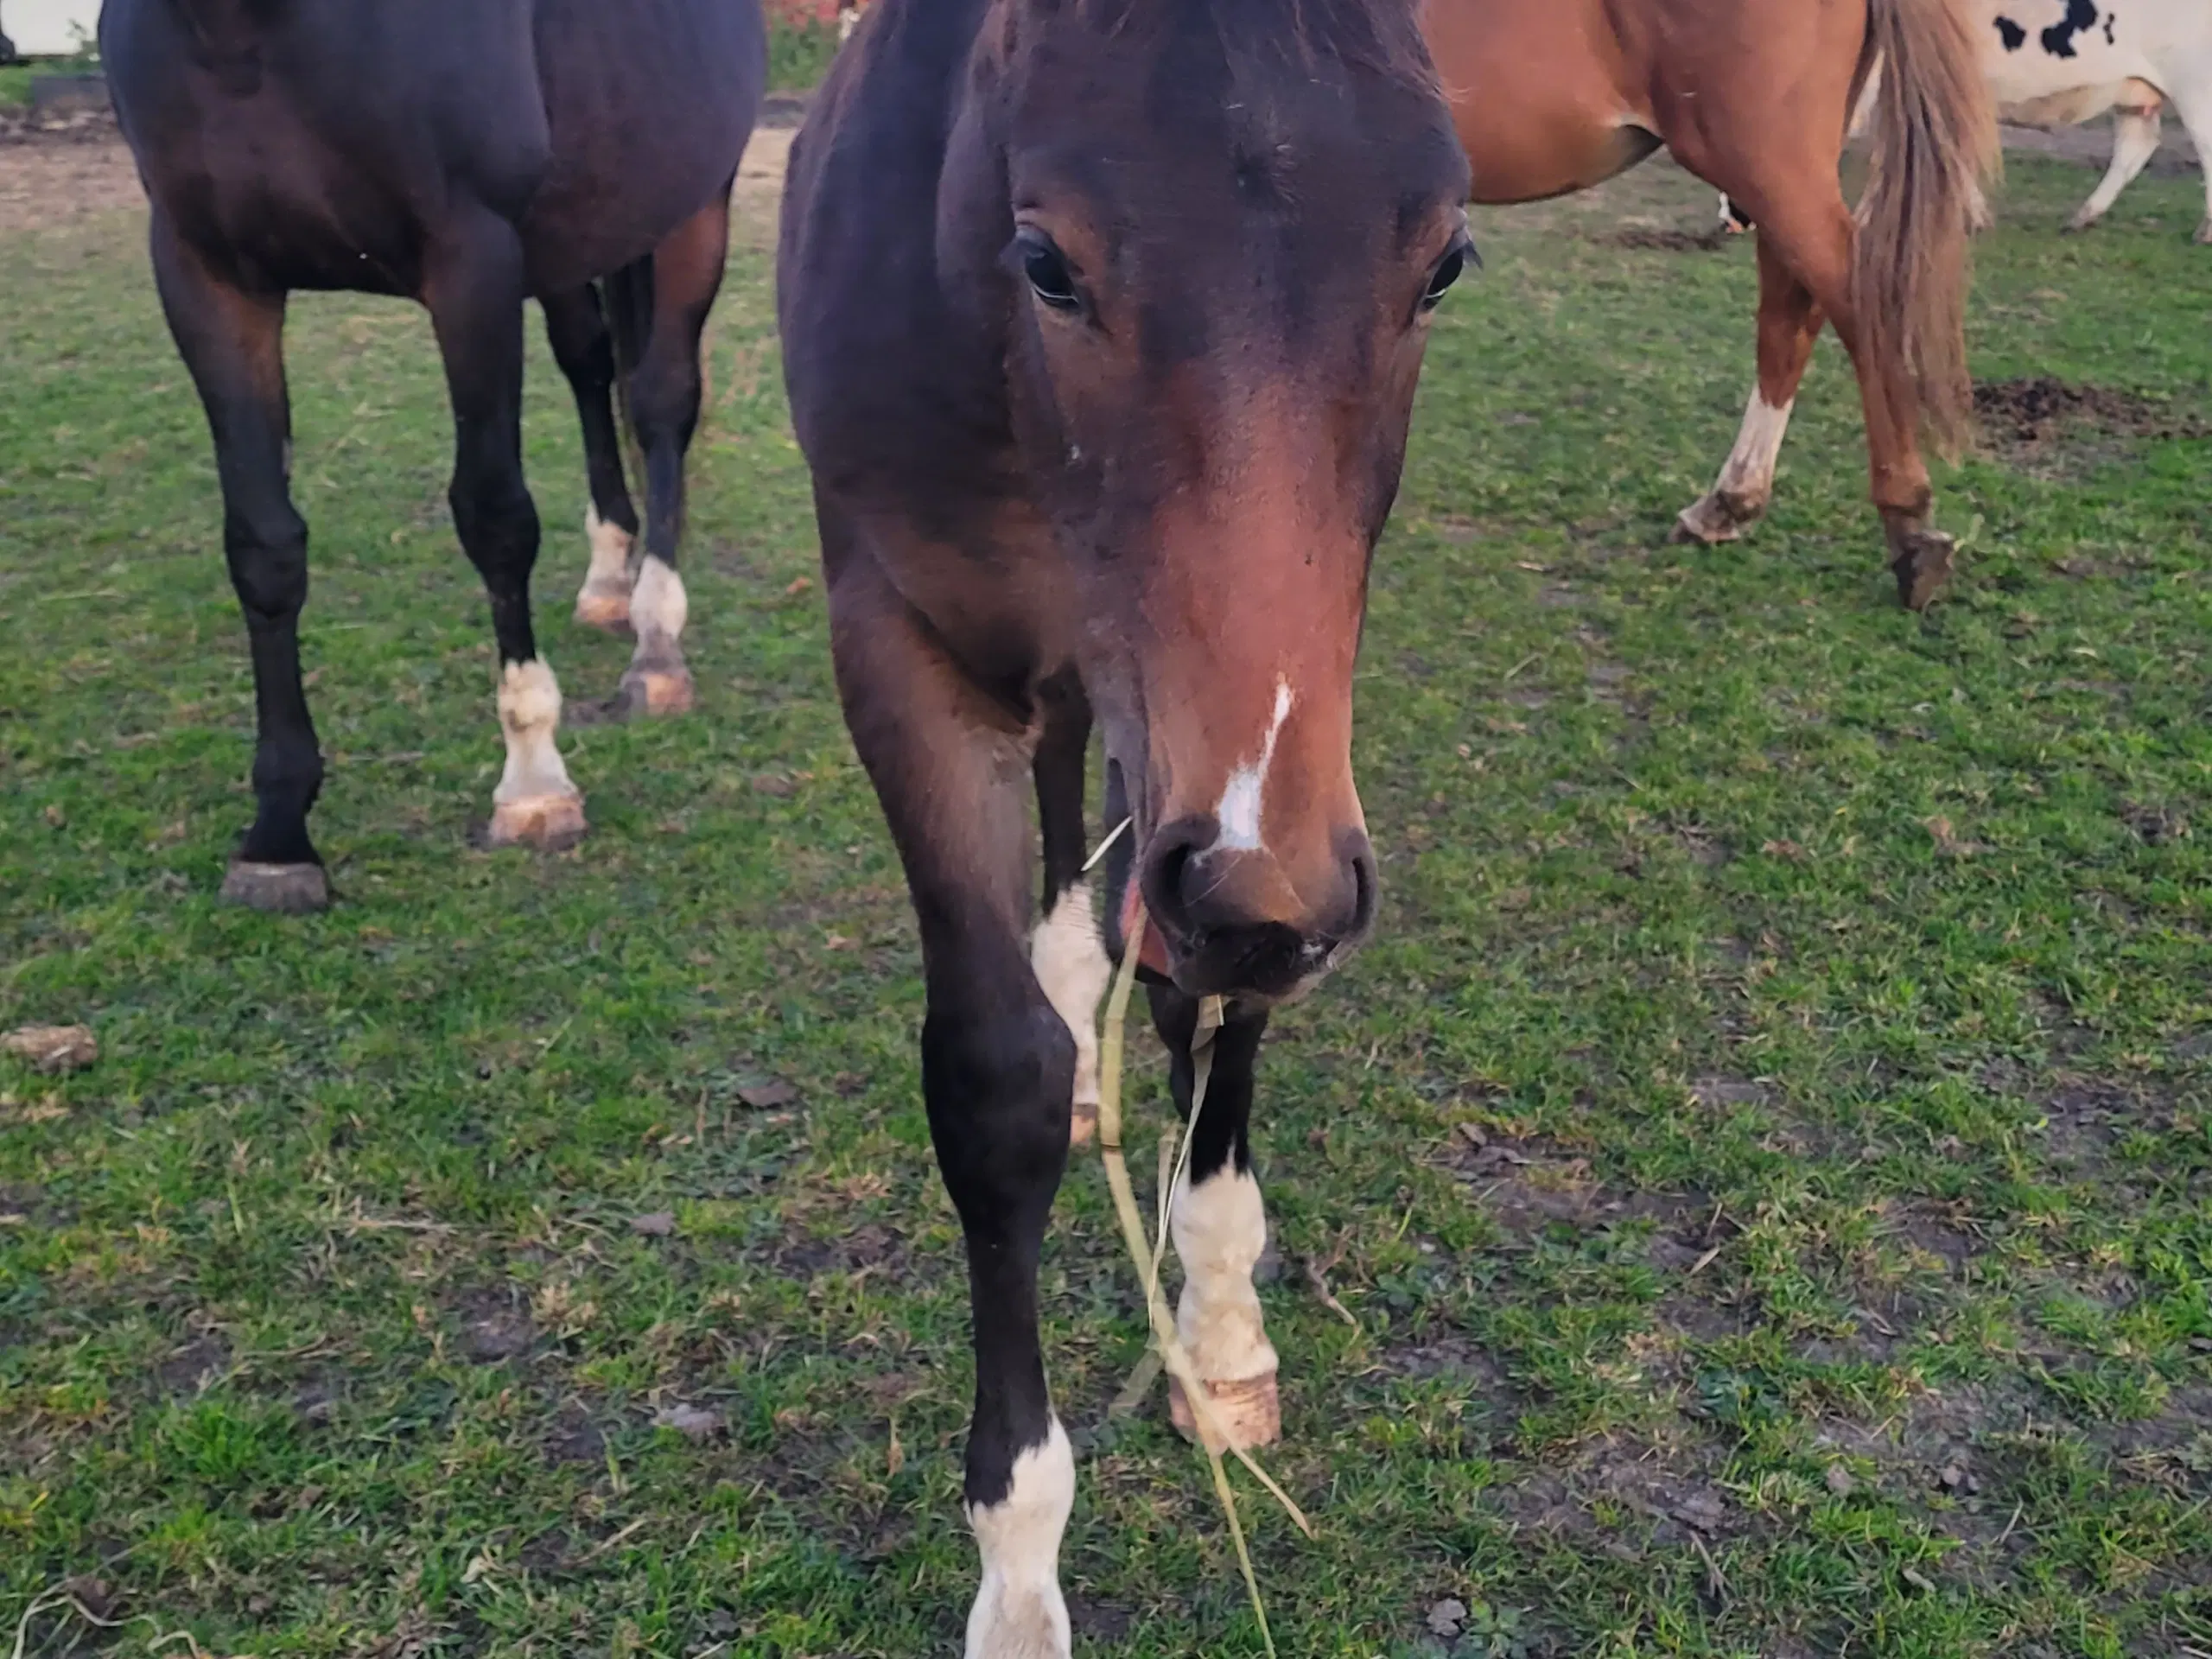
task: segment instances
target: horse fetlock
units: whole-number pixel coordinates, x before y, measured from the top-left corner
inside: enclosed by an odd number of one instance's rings
[[[1057,1553],[1072,1505],[1075,1474],[1071,1446],[1056,1419],[1043,1442],[1022,1452],[1015,1460],[1005,1495],[997,1503],[969,1505],[968,1513],[981,1554],[982,1577],[967,1627],[964,1659],[1069,1659],[1071,1639],[1070,1619],[1057,1576]]]
[[[560,690],[550,668],[541,659],[505,664],[498,695],[498,711],[507,752],[504,774],[494,792],[494,812],[486,832],[486,843],[495,848],[521,844],[554,849],[573,845],[587,830],[581,793],[570,780],[556,743],[562,706]]]

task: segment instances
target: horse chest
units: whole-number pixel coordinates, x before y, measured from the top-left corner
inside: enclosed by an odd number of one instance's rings
[[[335,289],[411,296],[419,290],[423,234],[418,215],[370,168],[344,161],[300,123],[263,112],[244,111],[209,122],[201,137],[195,172],[175,194],[190,220],[185,228],[200,245],[222,251],[245,281],[262,288]]]

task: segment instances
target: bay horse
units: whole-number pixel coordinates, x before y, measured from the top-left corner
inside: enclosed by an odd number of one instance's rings
[[[1859,374],[1872,485],[1901,601],[1922,609],[1949,577],[1954,540],[1932,526],[1932,487],[1919,443],[1923,429],[1945,451],[1961,442],[1972,419],[1963,335],[1967,241],[1984,214],[1983,185],[1997,163],[1996,124],[1975,42],[1955,0],[1428,0],[1422,25],[1472,168],[1474,200],[1497,205],[1550,198],[1595,186],[1666,146],[1686,168],[1726,194],[1758,227],[1758,376],[1736,442],[1713,489],[1679,516],[1675,537],[1709,543],[1734,540],[1764,512],[1792,403],[1824,321],[1834,324]],[[1871,116],[1871,181],[1855,215],[1842,194],[1839,165],[1854,105],[1878,62],[1883,68]]]
[[[449,502],[461,542],[487,588],[500,666],[495,702],[507,756],[486,836],[491,844],[567,845],[585,832],[582,802],[556,747],[562,693],[534,639],[529,588],[540,531],[520,457],[524,298],[535,296],[580,412],[588,481],[589,572],[577,605],[582,621],[634,629],[638,644],[620,698],[632,711],[677,712],[692,699],[679,641],[688,606],[677,567],[685,457],[700,405],[699,338],[724,270],[730,188],[766,84],[766,29],[755,0],[107,0],[99,35],[115,109],[151,202],[151,263],[168,323],[203,404],[217,453],[228,569],[245,617],[257,693],[256,813],[223,883],[226,897],[277,912],[321,908],[329,887],[306,823],[324,772],[299,670],[298,619],[308,592],[307,526],[289,497],[290,414],[281,340],[288,294],[303,289],[409,296],[427,307],[444,364],[457,436]],[[613,404],[618,394],[642,457],[647,505],[640,559]]]
[[[1187,1176],[1171,1194],[1171,1234],[1185,1273],[1178,1325],[1232,1438],[1255,1445],[1280,1432],[1276,1365],[1251,1280],[1266,1227],[1248,1135],[1256,1058],[1271,1007],[1320,980],[1371,928],[1376,875],[1351,766],[1353,676],[1371,557],[1396,490],[1430,313],[1473,257],[1465,219],[1467,175],[1408,0],[873,0],[821,90],[791,151],[779,250],[779,317],[794,425],[813,475],[836,674],[848,725],[901,855],[921,936],[926,988],[920,1071],[934,1149],[966,1238],[976,1375],[963,1490],[983,1568],[966,1630],[969,1659],[1065,1659],[1071,1639],[1056,1559],[1074,1491],[1073,1453],[1052,1407],[1037,1326],[1039,1255],[1080,1100],[1096,1108],[1096,1003],[1141,915],[1151,1015],[1170,1052],[1173,1097],[1188,1116],[1200,998],[1228,999]],[[1094,720],[1103,728],[1107,823],[1117,824],[1097,918],[1085,882],[1085,770]],[[1031,874],[1042,842],[1041,924]]]

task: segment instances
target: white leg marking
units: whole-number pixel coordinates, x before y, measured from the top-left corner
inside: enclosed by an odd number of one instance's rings
[[[967,1511],[982,1557],[982,1580],[967,1627],[966,1659],[1068,1659],[1072,1642],[1069,1618],[1057,1578],[1057,1553],[1072,1504],[1075,1473],[1071,1448],[1056,1418],[1044,1443],[1023,1452],[1015,1461],[1010,1491],[1001,1503]]]
[[[681,652],[680,637],[688,620],[688,599],[680,575],[663,561],[649,554],[644,556],[629,603],[631,622],[637,637],[637,647],[621,683],[633,704],[652,714],[681,714],[693,707],[693,682]]]
[[[1032,966],[1046,995],[1071,1031],[1077,1049],[1073,1103],[1079,1118],[1087,1109],[1094,1119],[1099,1099],[1096,1008],[1110,982],[1111,969],[1095,918],[1090,889],[1078,884],[1065,892],[1050,914],[1033,932],[1031,944]],[[1085,1138],[1079,1126],[1077,1139]]]
[[[1266,1246],[1265,1216],[1260,1190],[1252,1173],[1236,1170],[1232,1162],[1196,1186],[1179,1184],[1171,1209],[1171,1230],[1185,1280],[1178,1310],[1178,1335],[1200,1377],[1210,1382],[1241,1382],[1276,1371],[1279,1357],[1266,1335],[1252,1274]]]
[[[1216,810],[1220,832],[1211,850],[1254,850],[1262,847],[1265,783],[1280,732],[1295,700],[1286,681],[1278,681],[1271,720],[1256,762],[1237,766],[1230,776]]]
[[[640,657],[657,642],[665,649],[674,649],[688,621],[688,596],[677,572],[658,558],[647,554],[644,558],[631,595],[632,623],[639,637]]]
[[[1716,486],[1718,491],[1762,506],[1771,493],[1776,465],[1790,417],[1793,402],[1777,407],[1768,404],[1762,391],[1755,386],[1748,403],[1739,432]]]
[[[585,526],[590,549],[589,566],[576,601],[575,620],[592,626],[619,627],[628,620],[632,579],[631,567],[633,538],[628,531],[601,519],[594,506],[587,505]]]
[[[552,671],[543,658],[504,665],[496,702],[507,748],[504,775],[494,793],[495,804],[506,804],[539,797],[577,795],[556,744],[562,706],[561,692]]]

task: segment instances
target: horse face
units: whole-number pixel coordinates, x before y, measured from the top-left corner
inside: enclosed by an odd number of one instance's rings
[[[1003,140],[1012,233],[1001,258],[1014,307],[1008,352],[1015,435],[1066,560],[1084,679],[1135,824],[1134,872],[1109,914],[1126,925],[1140,893],[1165,951],[1153,963],[1192,993],[1281,997],[1315,982],[1368,931],[1376,909],[1375,868],[1351,765],[1353,683],[1370,562],[1399,481],[1410,410],[1432,311],[1473,254],[1464,221],[1466,169],[1408,19],[1310,0],[1301,18],[1243,0],[1146,6],[1139,0],[1109,23],[1085,17],[1082,4],[1028,13],[1008,52]]]

